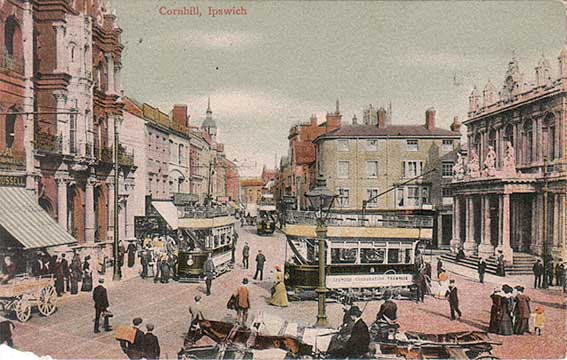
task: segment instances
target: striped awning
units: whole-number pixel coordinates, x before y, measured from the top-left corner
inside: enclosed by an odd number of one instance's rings
[[[0,225],[27,249],[45,248],[76,243],[76,239],[72,237],[68,232],[53,219],[49,215],[45,210],[38,205],[33,195],[28,191],[23,188],[17,187],[0,187]]]

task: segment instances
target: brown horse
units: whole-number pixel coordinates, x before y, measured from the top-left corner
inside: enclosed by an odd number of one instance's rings
[[[194,328],[189,331],[185,339],[185,346],[190,346],[196,342],[205,335],[217,343],[233,342],[232,343],[245,345],[251,349],[260,350],[271,349],[275,348],[284,350],[294,355],[307,355],[312,353],[312,347],[291,336],[271,336],[258,334],[247,328],[235,328],[234,324],[225,322],[209,320],[198,320],[198,328]]]

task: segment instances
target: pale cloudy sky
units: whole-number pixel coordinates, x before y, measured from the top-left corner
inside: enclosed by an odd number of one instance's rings
[[[238,158],[243,176],[258,174],[263,163],[273,168],[275,155],[286,154],[288,129],[292,124],[307,120],[314,112],[322,120],[326,111],[334,111],[335,101],[339,97],[344,121],[349,123],[355,112],[360,120],[363,105],[385,106],[392,101],[394,123],[423,123],[425,110],[432,106],[437,109],[438,125],[448,127],[454,115],[465,119],[468,95],[474,84],[482,88],[489,78],[497,87],[501,86],[508,62],[514,51],[526,78],[533,79],[533,68],[543,52],[557,70],[556,59],[564,42],[564,10],[559,0],[511,1],[396,2],[392,1],[342,2],[258,2],[250,1],[236,2],[173,0],[112,0],[123,34],[123,84],[126,94],[168,112],[175,103],[188,103],[193,125],[202,123],[209,95],[228,159]],[[246,7],[247,16],[211,17],[207,15],[209,5],[217,8]],[[161,16],[160,8],[179,8],[198,6],[203,16]]]

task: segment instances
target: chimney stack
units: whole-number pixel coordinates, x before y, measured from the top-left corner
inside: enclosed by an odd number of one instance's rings
[[[460,124],[458,116],[454,116],[454,118],[453,122],[450,127],[451,131],[455,132],[459,132],[460,134],[460,130],[461,124]]]
[[[436,110],[432,107],[426,111],[426,120],[425,125],[428,130],[431,130],[435,128],[435,120]]]
[[[187,105],[174,105],[172,113],[172,118],[174,123],[178,125],[187,126],[189,126],[187,112]]]
[[[381,106],[377,113],[377,124],[378,128],[385,128],[386,126],[386,117],[387,113],[385,109],[382,107]]]
[[[358,125],[358,121],[356,115],[357,114],[354,114],[352,120],[352,125]]]
[[[313,127],[317,127],[318,120],[316,116],[313,113],[310,118],[310,126]]]

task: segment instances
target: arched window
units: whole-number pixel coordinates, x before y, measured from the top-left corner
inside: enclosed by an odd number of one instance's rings
[[[476,152],[477,156],[482,157],[481,148],[481,135],[477,133],[474,138],[474,142],[473,147]]]
[[[15,131],[16,119],[17,115],[15,113],[11,113],[7,115],[6,114],[5,129],[5,145],[7,149],[11,149],[13,147],[15,139]],[[15,111],[12,108],[11,112]]]
[[[16,37],[18,30],[18,25],[14,16],[12,15],[7,18],[5,23],[4,32],[4,47],[5,53],[11,57],[13,57],[15,54]]]
[[[523,163],[527,165],[531,163],[533,159],[533,124],[531,120],[527,120],[524,124],[523,129],[523,145],[522,149],[523,159]]]
[[[555,123],[554,116],[551,114],[545,118],[542,129],[543,133],[544,156],[546,156],[548,160],[552,161],[555,157]]]
[[[513,126],[510,124],[506,126],[504,130],[504,141],[509,142],[512,144],[513,147],[514,143],[514,139],[513,130]]]

